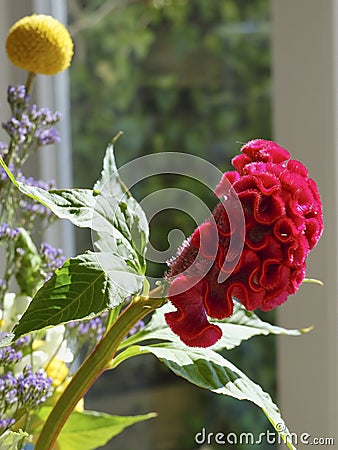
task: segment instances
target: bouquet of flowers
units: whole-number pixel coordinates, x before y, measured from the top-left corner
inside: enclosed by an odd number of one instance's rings
[[[6,47],[9,60],[29,73],[25,86],[8,87],[8,100],[12,116],[1,126],[8,136],[8,143],[0,142],[0,177],[1,203],[0,239],[4,264],[0,287],[0,361],[0,448],[21,449],[33,444],[35,449],[86,450],[99,448],[129,425],[154,417],[153,413],[136,416],[121,417],[85,410],[83,397],[99,375],[138,355],[151,354],[177,375],[196,385],[220,394],[251,401],[263,410],[273,427],[290,449],[294,448],[288,429],[271,397],[226,358],[226,352],[255,335],[281,334],[298,335],[305,331],[283,329],[263,321],[252,311],[269,311],[282,304],[305,280],[306,258],[321,236],[323,228],[322,209],[317,187],[303,164],[290,158],[289,152],[272,141],[257,139],[243,145],[240,154],[232,160],[234,170],[220,175],[218,169],[193,155],[164,153],[141,158],[117,170],[114,157],[115,138],[106,150],[101,176],[92,189],[58,189],[52,184],[24,175],[24,162],[39,148],[59,141],[56,125],[61,115],[31,103],[30,91],[35,74],[54,74],[66,69],[70,64],[73,53],[73,43],[65,27],[49,15],[32,15],[19,20],[9,31]],[[214,191],[219,203],[178,249],[162,279],[152,279],[146,275],[148,236],[148,220],[140,205],[129,191],[139,179],[156,173],[178,173],[197,178]],[[41,241],[41,231],[58,218],[68,220],[77,226],[92,229],[93,248],[85,253],[65,260],[61,250]],[[75,364],[80,354],[83,361],[81,365]],[[98,426],[105,431],[98,434]]]

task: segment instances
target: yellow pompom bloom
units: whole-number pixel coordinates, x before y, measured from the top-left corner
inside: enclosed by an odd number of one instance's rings
[[[24,17],[15,23],[9,31],[6,43],[6,50],[9,58],[13,64],[29,72],[48,75],[52,75],[62,71],[69,67],[73,54],[73,43],[68,31],[63,24],[51,16],[39,14],[32,14],[34,15]]]
[[[56,387],[60,386],[65,380],[69,372],[69,370],[66,364],[61,360],[55,357],[51,361],[45,368],[47,376],[49,376],[53,381],[53,386]]]

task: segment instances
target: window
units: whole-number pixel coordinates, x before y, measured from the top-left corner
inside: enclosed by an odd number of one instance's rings
[[[278,310],[278,320],[283,326],[296,327],[314,324],[315,329],[303,338],[280,337],[278,348],[278,369],[279,403],[292,431],[310,433],[314,436],[335,436],[337,414],[337,218],[337,34],[338,12],[337,1],[298,0],[210,1],[159,0],[138,2],[118,8],[115,2],[69,0],[69,24],[77,45],[77,56],[70,73],[71,82],[75,184],[89,188],[98,175],[105,145],[118,130],[123,129],[125,134],[116,147],[119,166],[144,153],[176,149],[197,154],[224,169],[232,153],[238,150],[237,142],[258,136],[274,138],[292,151],[293,156],[304,161],[319,184],[324,205],[326,230],[321,243],[310,258],[307,274],[324,280],[324,287],[305,285],[297,296],[297,301],[291,301]],[[150,362],[140,366],[136,359],[129,362],[132,375],[125,381],[123,372],[108,374],[96,384],[88,406],[105,399],[99,408],[127,414],[162,409],[156,421],[138,425],[127,444],[124,437],[110,446],[135,448],[194,449],[193,436],[204,426],[213,431],[266,429],[266,421],[257,423],[257,409],[247,404],[216,398],[175,379],[157,363]],[[267,391],[274,392],[269,384],[274,383],[274,355],[255,338],[239,357],[255,367],[248,371]],[[53,8],[64,3],[41,0],[29,1],[13,0],[3,5],[0,17],[2,42],[9,26],[21,16],[34,12],[53,13]],[[1,99],[0,110],[3,120],[8,116],[4,109],[6,88],[9,83],[22,82],[21,74],[8,63],[2,49]],[[50,77],[48,88],[40,77],[35,91],[46,105],[46,92],[51,93],[59,82]],[[38,162],[40,171],[54,171],[57,157]],[[91,244],[87,234],[81,234],[78,243],[79,251]],[[54,108],[55,97],[51,95],[49,107]],[[187,234],[192,222],[184,222]],[[142,196],[148,186],[134,194]],[[254,369],[272,372],[254,374]],[[271,92],[271,65],[274,72]],[[59,233],[67,239],[68,231]]]
[[[156,0],[150,2],[126,2],[123,6],[113,2],[97,1],[74,1],[69,3],[69,28],[75,41],[76,53],[70,72],[72,108],[72,123],[75,185],[85,188],[93,184],[101,169],[101,161],[107,144],[121,129],[124,133],[115,146],[119,166],[146,154],[169,151],[177,151],[196,155],[209,161],[223,170],[230,169],[229,161],[244,142],[255,137],[271,138],[271,92],[270,5],[268,0],[243,1],[233,0],[164,1]],[[205,393],[172,376],[150,357],[148,359],[131,361],[98,380],[88,397],[87,404],[90,408],[105,409],[111,413],[132,414],[153,410],[160,412],[156,421],[137,425],[135,432],[117,437],[107,448],[129,449],[133,448],[171,450],[178,448],[188,450],[196,448],[194,437],[203,427],[212,432],[235,432],[252,431],[258,436],[268,425],[264,416],[256,407]],[[229,356],[273,393],[275,389],[275,364],[274,341],[257,338]],[[151,244],[162,251],[166,248],[168,231],[179,227],[187,237],[197,225],[185,214],[172,210],[159,212],[151,222]],[[190,179],[167,175],[142,181],[132,192],[140,201],[152,192],[174,186],[198,195],[212,208],[213,197]],[[166,269],[166,264],[153,264],[148,260],[150,275],[160,277]],[[77,242],[81,250],[88,247],[88,235],[85,231]]]

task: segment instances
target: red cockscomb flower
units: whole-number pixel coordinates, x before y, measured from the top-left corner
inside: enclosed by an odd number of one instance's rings
[[[288,151],[271,141],[258,139],[249,142],[242,147],[241,154],[232,159],[232,164],[237,171],[225,172],[214,193],[222,200],[215,208],[212,217],[196,229],[179,250],[176,256],[168,262],[170,270],[166,276],[172,281],[169,290],[169,299],[177,310],[166,314],[166,320],[171,329],[189,346],[207,347],[213,345],[221,336],[221,330],[217,325],[209,323],[207,317],[222,319],[231,315],[233,310],[233,298],[237,298],[249,311],[258,308],[264,311],[270,310],[286,301],[289,295],[296,292],[305,275],[306,259],[309,252],[318,242],[323,230],[322,207],[316,183],[308,176],[308,172],[303,164],[290,158]],[[233,267],[227,261],[234,259],[228,256],[230,241],[236,231],[236,223],[229,221],[229,211],[232,216],[231,192],[237,195],[244,214],[245,228],[244,244],[237,264]]]

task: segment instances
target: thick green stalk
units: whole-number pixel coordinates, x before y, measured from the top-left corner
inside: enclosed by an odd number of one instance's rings
[[[163,298],[154,298],[136,297],[118,318],[90,355],[87,358],[73,377],[66,389],[57,402],[46,421],[35,446],[35,450],[51,450],[56,442],[57,438],[68,418],[77,404],[94,382],[105,369],[117,350],[120,343],[129,331],[138,321],[163,304]]]

